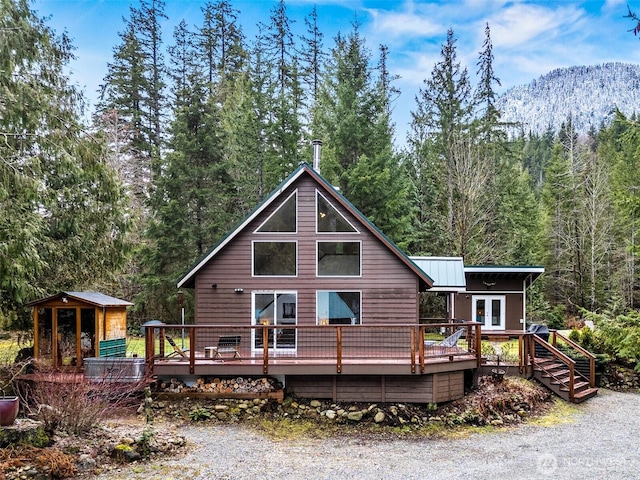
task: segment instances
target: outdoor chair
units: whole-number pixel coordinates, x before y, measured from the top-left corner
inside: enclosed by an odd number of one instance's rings
[[[187,351],[189,350],[182,350],[169,335],[165,335],[165,337],[167,341],[173,349],[174,351],[170,353],[167,357],[175,356],[178,355],[183,358],[188,358]]]
[[[445,354],[450,353],[450,350],[457,347],[457,343],[465,332],[465,328],[460,328],[455,332],[451,335],[439,342],[431,341],[425,341],[425,351],[427,351],[431,354]]]

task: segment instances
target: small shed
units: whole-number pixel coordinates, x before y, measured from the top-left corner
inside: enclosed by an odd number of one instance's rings
[[[70,366],[81,366],[83,358],[103,356],[124,355],[126,332],[126,308],[134,304],[127,301],[96,292],[61,292],[59,294],[32,302],[26,305],[33,308],[34,331],[34,357],[55,367]]]

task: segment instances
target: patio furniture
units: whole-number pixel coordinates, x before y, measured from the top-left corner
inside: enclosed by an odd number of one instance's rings
[[[241,335],[223,335],[219,336],[218,345],[215,347],[206,347],[205,350],[209,358],[222,358],[222,353],[233,353],[233,358],[242,358],[238,350],[240,343],[241,339]]]
[[[452,349],[457,347],[457,343],[465,331],[465,328],[460,328],[455,332],[451,335],[439,342],[431,340],[424,340],[425,351],[432,355],[437,354],[448,354]]]
[[[165,337],[167,341],[173,349],[175,351],[168,355],[168,357],[178,355],[183,358],[188,358],[187,351],[189,350],[182,350],[169,335],[165,335]]]

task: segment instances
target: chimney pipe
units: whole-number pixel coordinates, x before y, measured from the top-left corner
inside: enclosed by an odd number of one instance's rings
[[[320,140],[314,140],[312,141],[313,147],[313,167],[315,171],[319,174],[320,173],[320,169],[321,151],[322,141]]]

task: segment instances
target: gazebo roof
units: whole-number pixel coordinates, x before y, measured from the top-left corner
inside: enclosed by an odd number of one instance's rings
[[[31,302],[25,305],[28,307],[34,306],[60,298],[68,298],[77,300],[100,307],[121,307],[132,306],[133,303],[104,294],[97,292],[79,292],[69,291],[67,292],[62,292],[55,295]]]

